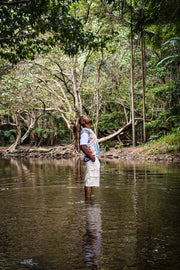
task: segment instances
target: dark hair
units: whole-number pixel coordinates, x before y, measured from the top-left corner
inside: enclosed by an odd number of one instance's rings
[[[79,124],[82,125],[81,122],[81,120],[84,115],[81,115],[79,119]]]

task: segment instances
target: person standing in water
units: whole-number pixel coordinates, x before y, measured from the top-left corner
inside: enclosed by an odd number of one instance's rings
[[[86,167],[85,180],[85,194],[86,198],[90,198],[91,196],[92,191],[92,187],[99,187],[100,183],[100,163],[98,157],[99,159],[99,146],[97,138],[94,132],[93,132],[91,128],[91,124],[92,120],[89,116],[81,115],[79,121],[80,125],[83,127],[80,136],[80,149],[81,149],[83,153],[84,161]]]

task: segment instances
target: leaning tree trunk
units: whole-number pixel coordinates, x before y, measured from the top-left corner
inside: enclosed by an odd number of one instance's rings
[[[16,139],[14,143],[9,147],[7,151],[10,152],[14,152],[19,145],[20,145],[21,141],[21,127],[20,122],[19,115],[15,115],[14,117],[16,122]]]
[[[105,137],[98,139],[99,144],[100,143],[110,140],[115,137],[122,133],[132,125],[132,120],[129,121],[129,122],[117,131]],[[135,118],[136,122],[135,126],[136,124],[137,126],[140,122],[141,120],[142,122],[142,118]]]
[[[36,127],[37,121],[39,117],[39,116],[35,119],[31,119],[31,123],[29,127],[28,128],[28,129],[21,139],[20,142],[23,143],[30,135],[33,129]]]
[[[112,134],[109,135],[100,139],[98,139],[98,142],[101,143],[109,140],[115,137],[121,133],[126,129],[132,125],[132,121],[129,121],[128,123],[117,131]]]

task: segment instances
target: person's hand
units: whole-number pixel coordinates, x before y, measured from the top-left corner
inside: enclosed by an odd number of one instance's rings
[[[93,163],[94,161],[95,163],[95,157],[93,155],[91,159]]]

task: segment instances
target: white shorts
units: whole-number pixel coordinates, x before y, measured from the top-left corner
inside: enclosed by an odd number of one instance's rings
[[[85,163],[86,165],[85,183],[86,188],[87,187],[91,187],[94,186],[99,187],[100,181],[100,163],[97,157],[95,160],[95,162],[92,162],[91,160]]]

